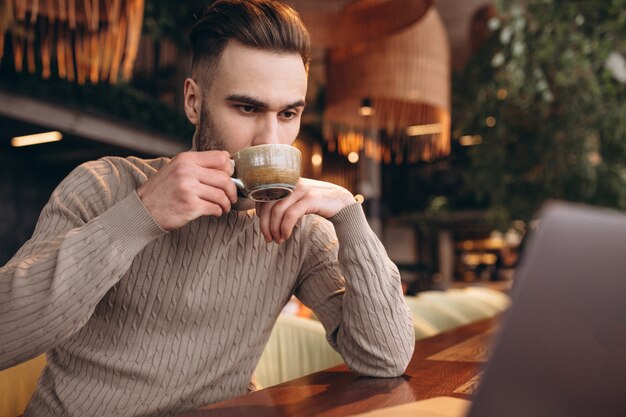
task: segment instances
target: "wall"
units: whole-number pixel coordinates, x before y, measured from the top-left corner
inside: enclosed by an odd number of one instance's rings
[[[33,163],[25,157],[2,153],[0,157],[0,266],[4,265],[31,236],[40,212],[57,184],[68,174],[72,167],[58,164]]]

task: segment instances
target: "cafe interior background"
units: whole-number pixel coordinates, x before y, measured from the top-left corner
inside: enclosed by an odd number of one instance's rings
[[[400,270],[407,294],[480,284],[506,290],[510,286],[527,231],[534,226],[533,216],[545,200],[558,199],[626,209],[626,42],[626,2],[622,0],[559,2],[548,0],[291,0],[310,30],[313,43],[307,106],[297,144],[303,154],[303,176],[335,182],[361,196],[368,219]],[[31,235],[39,213],[54,188],[77,164],[107,155],[170,156],[189,148],[193,129],[182,113],[182,84],[191,66],[186,31],[207,1],[121,0],[52,1],[2,0],[0,8],[0,264],[4,264]]]

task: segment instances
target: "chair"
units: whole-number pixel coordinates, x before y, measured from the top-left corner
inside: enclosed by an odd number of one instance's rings
[[[456,311],[465,317],[471,322],[493,317],[495,314],[494,310],[483,303],[465,295],[451,291],[426,291],[418,294],[418,297],[437,304],[437,305],[444,306]]]
[[[288,315],[280,315],[275,325],[255,371],[256,380],[263,387],[274,385],[334,366],[342,363],[343,359],[328,343],[324,329],[321,323],[314,320]]]
[[[408,306],[414,315],[423,320],[429,323],[439,331],[444,331],[466,324],[470,323],[471,320],[459,312],[444,305],[439,305],[435,302],[429,301],[424,299],[419,296],[406,296],[405,298]]]
[[[461,299],[465,302],[481,310],[490,317],[495,315],[502,311],[500,308],[489,302],[485,298],[478,296],[473,293],[466,291],[466,289],[451,289],[446,292],[448,296],[454,299]]]
[[[435,326],[424,318],[413,313],[412,314],[413,324],[415,335],[415,341],[425,338],[436,335],[441,331]]]
[[[502,312],[508,309],[511,304],[511,300],[509,296],[503,292],[483,287],[468,287],[463,290],[469,296],[474,298],[479,299],[497,309],[498,312]]]
[[[46,360],[45,355],[40,355],[35,358],[4,370],[0,371],[0,417],[15,417],[23,414],[27,405],[35,390],[38,378],[46,364]]]

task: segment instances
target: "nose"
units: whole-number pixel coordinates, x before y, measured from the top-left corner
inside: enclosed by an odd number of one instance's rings
[[[271,112],[268,112],[258,119],[257,131],[255,137],[254,141],[254,145],[269,144],[279,144],[279,123],[277,115]]]

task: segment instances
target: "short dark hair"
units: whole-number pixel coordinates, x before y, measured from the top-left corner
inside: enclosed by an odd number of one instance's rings
[[[298,14],[293,8],[276,0],[217,0],[205,9],[204,13],[192,27],[189,33],[189,37],[192,49],[192,73],[197,73],[201,64],[203,73],[210,73],[227,44],[231,40],[235,40],[244,45],[263,50],[290,53],[298,53],[301,57],[307,70],[310,58],[310,40],[309,35]]]

